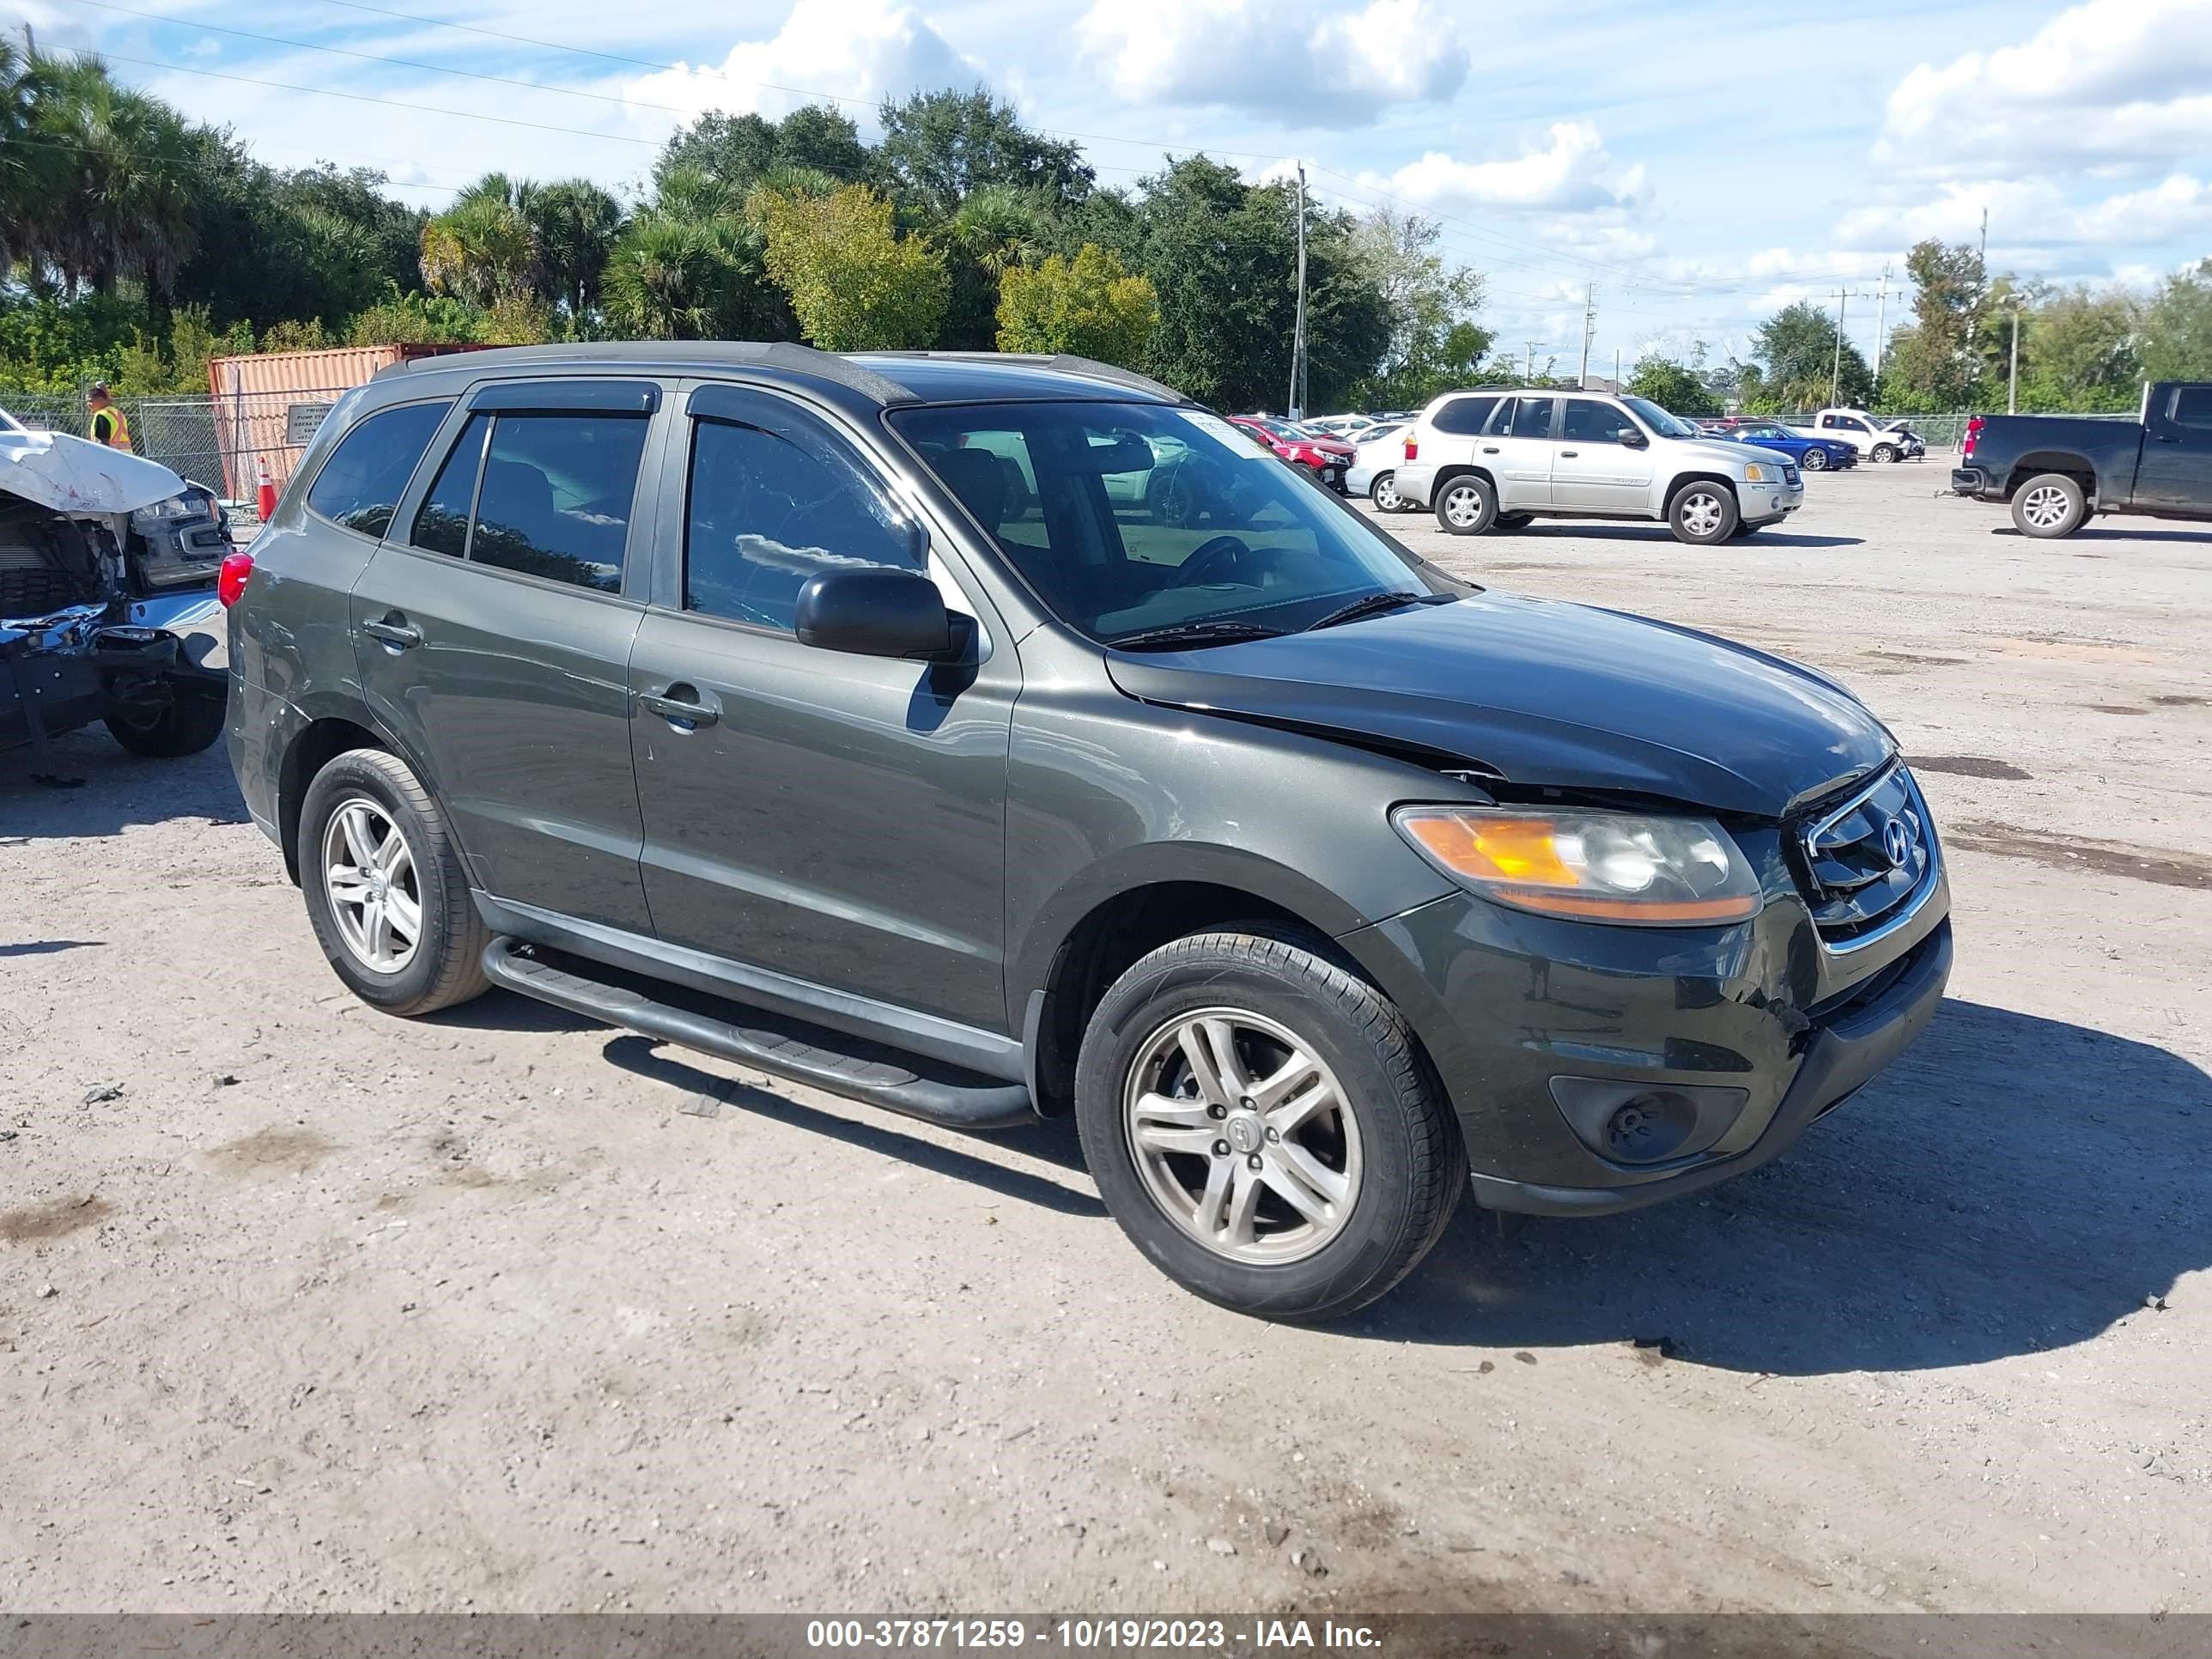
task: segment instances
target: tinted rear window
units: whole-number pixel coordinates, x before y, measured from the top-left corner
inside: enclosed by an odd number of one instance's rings
[[[1451,399],[1437,410],[1431,422],[1434,430],[1449,434],[1469,435],[1480,433],[1498,400],[1494,397],[1468,397]]]
[[[366,417],[348,433],[319,472],[306,498],[309,510],[325,520],[363,534],[380,538],[387,533],[399,499],[431,438],[450,407],[449,401],[403,405],[378,411]]]

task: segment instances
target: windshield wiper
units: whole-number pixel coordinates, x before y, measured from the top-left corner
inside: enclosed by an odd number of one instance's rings
[[[1339,625],[1409,605],[1426,605],[1455,599],[1456,595],[1389,591],[1365,595],[1328,613],[1303,631],[1311,631]]]
[[[1185,646],[1203,646],[1281,636],[1285,630],[1253,623],[1231,620],[1200,620],[1155,628],[1107,641],[1112,648],[1124,650],[1170,649]]]

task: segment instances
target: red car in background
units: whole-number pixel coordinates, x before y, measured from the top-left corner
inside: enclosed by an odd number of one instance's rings
[[[1285,422],[1254,416],[1228,417],[1229,422],[1280,459],[1309,470],[1322,485],[1339,494],[1345,493],[1347,471],[1356,456],[1353,446]]]

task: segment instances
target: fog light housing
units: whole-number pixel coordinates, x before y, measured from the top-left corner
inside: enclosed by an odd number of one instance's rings
[[[1549,1080],[1555,1103],[1576,1136],[1590,1152],[1609,1163],[1627,1167],[1643,1167],[1688,1158],[1704,1152],[1722,1138],[1741,1114],[1749,1097],[1746,1088],[1559,1076]]]

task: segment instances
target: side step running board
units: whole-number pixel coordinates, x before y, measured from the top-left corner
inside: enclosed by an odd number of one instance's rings
[[[487,946],[482,963],[495,983],[595,1020],[763,1069],[941,1126],[969,1130],[1012,1127],[1036,1121],[1026,1086],[986,1080],[969,1085],[924,1077],[893,1060],[859,1057],[822,1044],[848,1041],[833,1034],[762,1013],[759,1024],[740,1024],[664,1002],[628,986],[602,981],[519,952],[528,947],[503,935]]]

